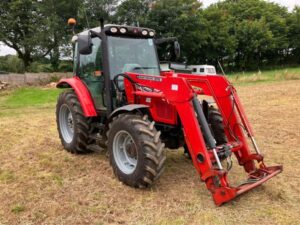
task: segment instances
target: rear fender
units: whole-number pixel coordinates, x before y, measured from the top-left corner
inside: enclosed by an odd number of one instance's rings
[[[97,116],[97,114],[93,100],[89,91],[85,84],[77,77],[75,75],[75,77],[63,79],[62,78],[56,86],[58,88],[72,88],[75,92],[79,100],[83,111],[85,116],[88,117],[93,117]]]

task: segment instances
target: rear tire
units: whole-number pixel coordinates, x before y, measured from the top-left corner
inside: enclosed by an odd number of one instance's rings
[[[89,138],[89,132],[91,123],[91,119],[84,116],[81,106],[76,94],[72,91],[64,91],[59,95],[56,108],[56,117],[57,127],[60,139],[62,144],[67,151],[73,153],[87,153],[91,151],[87,149]]]
[[[130,114],[121,114],[116,117],[113,120],[109,125],[109,129],[107,133],[108,141],[108,147],[110,162],[116,177],[122,182],[130,186],[138,188],[145,188],[150,186],[154,181],[158,179],[164,170],[164,165],[166,158],[164,146],[160,139],[160,132],[157,131],[154,126],[154,122],[149,122],[147,115],[143,116]]]

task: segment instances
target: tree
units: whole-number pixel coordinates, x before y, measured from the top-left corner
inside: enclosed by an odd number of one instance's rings
[[[44,23],[44,19],[40,13],[38,9],[38,2],[29,0],[8,0],[0,2],[0,40],[10,47],[16,50],[18,57],[23,61],[26,71],[34,60],[47,55],[51,50],[54,46],[45,46],[41,43],[45,43],[49,39],[47,36],[47,27]]]
[[[258,68],[264,64],[276,64],[283,60],[284,54],[288,47],[287,26],[286,22],[288,17],[288,12],[286,8],[274,3],[270,3],[263,0],[227,0],[218,3],[205,9],[204,14],[205,18],[212,22],[209,26],[209,51],[217,54],[228,60],[235,68],[242,69],[251,69]],[[217,56],[208,53],[208,58]]]
[[[150,10],[148,18],[147,26],[155,29],[158,37],[169,37],[173,36],[177,37],[182,47],[182,57],[187,59],[189,63],[195,63],[199,61],[199,57],[201,54],[201,49],[202,45],[204,45],[207,38],[205,21],[203,17],[201,8],[202,4],[196,0],[161,0],[154,3],[151,10]]]
[[[119,5],[114,16],[114,21],[118,24],[124,24],[138,26],[144,26],[147,22],[148,13],[149,13],[151,5],[153,2],[153,0],[126,0]]]
[[[80,16],[79,18],[81,22],[81,28],[88,28],[97,27],[100,25],[100,21],[101,17],[106,23],[111,22],[112,22],[113,18],[112,17],[115,12],[118,5],[119,0],[83,0],[82,3],[80,10]],[[85,24],[85,26],[82,25],[83,24]]]
[[[81,1],[77,0],[70,1],[68,0],[43,0],[45,1],[40,0],[39,9],[41,14],[45,20],[45,25],[48,29],[47,33],[49,38],[45,44],[48,48],[52,48],[49,54],[51,64],[54,71],[57,71],[59,66],[61,53],[60,52],[64,46],[68,46],[70,42],[71,37],[69,36],[73,35],[70,29],[67,24],[67,21],[69,18],[78,17],[78,10],[81,5]]]
[[[69,42],[71,34],[66,22],[69,17],[75,17],[78,22],[77,30],[95,27],[100,25],[100,18],[104,19],[106,23],[114,22],[120,24],[148,27],[155,29],[157,37],[177,37],[182,47],[182,60],[187,59],[189,64],[196,63],[210,63],[215,64],[219,60],[225,64],[240,69],[252,69],[267,65],[277,65],[285,62],[291,58],[299,62],[300,54],[299,32],[300,16],[300,10],[298,6],[290,14],[287,9],[277,4],[268,2],[264,0],[227,0],[221,1],[203,10],[200,0],[85,0],[1,0],[0,5],[0,41],[16,50],[19,57],[23,62],[27,71],[32,62],[45,58],[50,59],[53,71],[58,69],[61,55],[66,46],[70,47]],[[162,61],[167,55],[165,45],[158,49]]]
[[[292,51],[292,54],[295,60],[295,62],[300,63],[300,21],[300,7],[295,7],[289,19],[289,47]]]
[[[252,69],[256,69],[261,63],[261,55],[265,53],[274,46],[274,42],[272,33],[269,28],[264,17],[259,20],[249,21],[245,20],[239,23],[236,28],[236,35],[239,41],[238,42],[237,51],[239,62],[238,62],[242,69],[248,68]]]
[[[204,11],[204,18],[206,19],[208,36],[206,44],[203,47],[201,51],[203,55],[202,57],[207,63],[217,64],[217,60],[223,62],[225,58],[232,59],[236,51],[237,42],[231,25],[234,18],[228,11],[229,10],[218,7],[218,5],[213,5],[209,7]]]

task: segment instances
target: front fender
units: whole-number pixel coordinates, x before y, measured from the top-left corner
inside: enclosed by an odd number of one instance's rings
[[[107,121],[111,121],[111,119],[119,114],[126,112],[132,112],[139,109],[146,109],[150,107],[148,105],[138,104],[128,104],[130,105],[126,105],[116,109],[109,115],[109,120]]]
[[[97,114],[93,100],[89,91],[87,87],[79,78],[75,76],[75,77],[63,79],[62,78],[56,86],[58,88],[72,88],[75,92],[79,100],[83,111],[85,116],[88,117],[93,117],[97,116]]]

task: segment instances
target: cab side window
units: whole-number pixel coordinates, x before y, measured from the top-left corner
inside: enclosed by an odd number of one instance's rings
[[[79,76],[83,78],[89,76],[97,76],[101,75],[102,71],[102,59],[101,44],[101,40],[98,38],[93,38],[92,41],[93,44],[92,49],[92,53],[88,55],[80,55]]]

